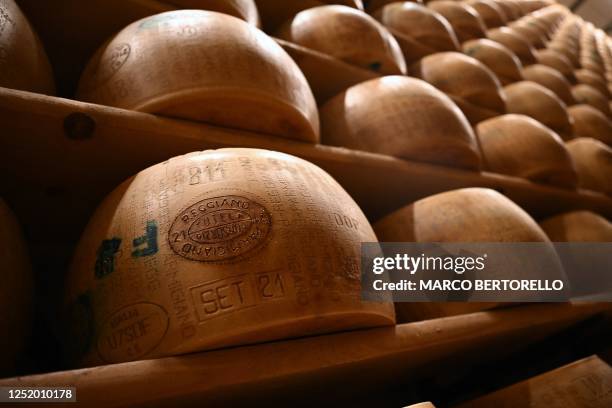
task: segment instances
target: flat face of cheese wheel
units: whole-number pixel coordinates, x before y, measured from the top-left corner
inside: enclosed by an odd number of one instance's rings
[[[333,178],[312,163],[281,153],[252,149],[220,149],[179,156],[142,171],[116,189],[97,210],[85,232],[75,254],[68,281],[66,315],[71,317],[72,349],[81,351],[78,361],[85,365],[116,362],[180,354],[213,348],[358,328],[394,324],[393,304],[387,303],[365,303],[360,300],[360,242],[376,242],[372,228],[358,206]]]
[[[553,242],[612,242],[612,224],[605,218],[595,213],[588,211],[575,211],[559,215],[546,219],[539,224]]]
[[[239,19],[220,13],[196,10],[183,10],[158,14],[135,22],[124,29],[98,50],[81,77],[78,98],[85,101],[153,113],[313,142],[318,140],[318,115],[315,101],[306,79],[291,57],[272,39],[253,26]]]
[[[478,60],[490,69],[497,77],[502,85],[506,85],[523,80],[522,71],[522,65],[520,61],[513,52],[503,45],[497,42],[487,39],[477,39],[468,41],[462,44],[462,49],[465,54]]]

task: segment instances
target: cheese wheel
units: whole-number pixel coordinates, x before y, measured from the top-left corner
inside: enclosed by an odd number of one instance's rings
[[[488,169],[494,172],[525,178],[537,182],[565,188],[577,188],[577,174],[572,160],[561,138],[551,130],[537,121],[524,115],[507,114],[479,123],[476,128],[483,156],[483,161]]]
[[[10,88],[52,95],[55,91],[52,69],[42,45],[37,35],[26,18],[13,0],[0,0],[0,87]]]
[[[575,102],[572,92],[572,87],[568,80],[558,71],[548,66],[540,64],[533,64],[523,69],[522,74],[524,79],[541,85],[555,93],[566,105],[573,105]]]
[[[610,95],[605,77],[595,72],[585,69],[581,69],[579,70],[575,70],[574,73],[578,83],[589,85],[595,88],[603,94],[603,95],[608,96]]]
[[[523,65],[527,65],[535,63],[536,61],[534,48],[520,35],[513,30],[507,27],[502,27],[487,31],[486,36],[490,39],[499,43],[505,46],[513,52],[520,60]]]
[[[195,10],[182,10],[163,13],[134,22],[120,32],[102,47],[91,60],[80,81],[78,95],[80,100],[179,118],[207,122],[212,124],[264,133],[311,142],[318,142],[319,127],[316,102],[304,76],[291,57],[272,39],[251,25],[239,19],[220,13]]]
[[[374,225],[377,236],[383,242],[421,242],[425,243],[450,242],[548,242],[548,238],[533,219],[517,205],[496,191],[484,188],[468,188],[441,193],[419,200],[384,217]],[[481,303],[440,302],[436,303],[396,303],[396,312],[398,321],[403,322],[468,313],[491,308],[499,304],[489,302]],[[550,258],[542,261],[557,263],[556,254],[551,246]],[[510,271],[513,265],[509,265]]]
[[[401,48],[405,59],[408,64],[415,62],[425,56],[441,51],[455,51],[459,49],[459,45],[456,35],[447,20],[438,13],[426,7],[410,2],[396,2],[379,9],[373,16],[384,25],[393,33]]]
[[[603,217],[590,211],[574,211],[548,218],[539,224],[553,242],[612,242],[612,223]]]
[[[547,49],[538,50],[538,52],[550,56],[545,60],[539,57],[538,58],[538,62],[546,65],[555,64],[555,66],[550,65],[565,74],[566,66],[569,66],[569,71],[580,67],[579,57],[576,50],[577,46],[576,45],[559,43],[557,40],[553,40],[553,42],[549,43]],[[563,65],[557,61],[560,56],[563,61]],[[554,59],[550,57],[555,55],[558,57]]]
[[[406,65],[399,44],[387,29],[372,17],[361,11],[343,5],[326,5],[305,10],[300,12],[284,25],[277,34],[280,38],[314,50],[322,52],[354,65],[385,74],[406,74]]]
[[[480,169],[480,158],[475,136],[469,123],[463,114],[449,97],[424,81],[403,76],[388,76],[367,81],[350,88],[330,100],[321,107],[322,133],[322,143],[389,155],[413,160],[469,169]]]
[[[435,0],[427,4],[428,7],[437,12],[447,19],[453,28],[456,34],[458,39],[461,43],[468,40],[476,38],[481,38],[485,37],[486,28],[485,24],[475,9],[467,4],[455,2],[450,0]]]
[[[506,15],[507,22],[513,21],[517,19],[519,16],[517,13],[517,9],[507,1],[503,0],[494,0],[497,5],[503,10],[505,17]]]
[[[609,118],[605,116],[602,112],[589,105],[583,104],[568,107],[568,112],[574,123],[574,132],[576,136],[597,139],[612,147],[612,123]]]
[[[602,192],[609,195],[612,195],[612,164],[612,148],[600,141],[592,138],[579,137],[566,143],[567,148],[574,161],[578,173],[579,181],[579,187],[586,189]]]
[[[458,105],[472,124],[506,112],[505,99],[502,86],[491,70],[474,58],[455,52],[445,52],[431,55],[424,58],[411,70],[413,75],[430,83],[450,96]]]
[[[491,0],[468,0],[466,3],[475,9],[485,24],[486,28],[494,28],[502,26],[507,23],[507,18],[502,8],[498,4]]]
[[[463,44],[462,47],[465,54],[478,60],[490,69],[504,86],[516,82],[523,80],[522,72],[522,65],[520,61],[513,52],[503,45],[497,42],[486,39],[469,40]]]
[[[559,53],[554,50],[550,49],[545,49],[543,50],[538,50],[535,54],[537,61],[539,64],[548,66],[555,69],[565,76],[571,83],[575,82],[574,70],[572,64],[568,58],[564,55]]]
[[[386,6],[390,4],[398,3],[401,4],[406,3],[423,4],[425,0],[410,0],[406,1],[390,0],[367,0],[365,3],[365,9],[368,13],[372,14],[376,14],[379,10]]]
[[[531,46],[537,49],[544,48],[546,43],[545,39],[541,33],[535,28],[531,26],[522,20],[520,20],[510,24],[509,27],[520,35],[528,41]]]
[[[593,107],[598,110],[604,114],[608,117],[611,117],[612,114],[609,107],[609,101],[607,97],[600,92],[595,88],[589,85],[583,84],[578,84],[572,88],[572,93],[577,103],[582,104],[587,104]]]
[[[0,320],[0,369],[0,375],[11,375],[15,373],[17,361],[23,351],[32,326],[33,300],[33,280],[30,262],[21,229],[14,215],[4,201],[0,198],[0,274],[2,278],[2,285],[0,285],[0,312],[2,316]]]
[[[570,140],[573,136],[573,127],[572,120],[567,111],[566,106],[560,98],[556,96],[553,92],[536,83],[528,81],[523,81],[509,85],[504,88],[506,95],[506,104],[508,113],[514,113],[527,115],[537,120],[557,133],[564,140]]]
[[[256,26],[260,26],[260,19],[256,5],[254,0],[163,0],[163,2],[185,9],[201,9],[223,13],[236,17]]]
[[[187,353],[202,350],[327,332],[394,324],[393,304],[360,301],[360,242],[376,242],[375,233],[356,203],[330,175],[313,164],[293,156],[265,150],[232,148],[199,152],[174,158],[140,172],[113,191],[95,212],[78,245],[69,274],[65,309],[73,334],[69,335],[76,360],[82,365],[117,362]]]
[[[432,403],[428,402],[424,402],[422,403],[416,404],[405,407],[406,408],[435,408],[435,407]]]

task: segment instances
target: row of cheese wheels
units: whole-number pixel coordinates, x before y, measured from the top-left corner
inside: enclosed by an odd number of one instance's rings
[[[116,188],[95,212],[77,247],[67,279],[64,310],[67,353],[77,364],[90,365],[187,353],[202,350],[313,334],[393,324],[396,320],[394,304],[361,301],[360,243],[381,241],[400,242],[495,242],[612,241],[612,224],[601,216],[583,211],[560,214],[539,224],[511,200],[493,190],[481,188],[460,189],[428,197],[391,213],[371,226],[359,207],[333,178],[314,164],[290,155],[266,150],[234,148],[197,152],[171,159],[142,171]],[[1,341],[11,343],[1,348],[3,360],[14,357],[27,327],[27,303],[31,301],[28,264],[15,220],[2,204],[0,246],[3,278],[0,300],[8,318]],[[474,304],[456,309],[452,304],[396,304],[399,322],[474,311]],[[475,305],[479,309],[495,305]]]
[[[77,98],[92,102],[282,136],[310,142],[319,142],[421,161],[476,170],[483,169],[567,188],[582,188],[611,193],[610,167],[612,132],[607,97],[580,99],[583,92],[601,97],[601,93],[585,82],[570,88],[569,79],[556,71],[567,59],[555,49],[577,23],[561,5],[540,9],[513,22],[510,27],[498,27],[488,31],[464,28],[485,26],[477,12],[464,2],[433,1],[427,7],[404,1],[387,4],[373,12],[379,21],[357,9],[339,5],[320,6],[300,12],[278,30],[281,37],[351,63],[386,74],[404,74],[408,71],[419,79],[392,75],[357,84],[323,104],[319,111],[304,75],[279,45],[252,25],[225,15],[203,11],[188,10],[163,13],[134,22],[101,47],[83,74]],[[536,52],[534,46],[543,45],[545,36],[554,36],[549,48]],[[581,71],[597,76],[587,64]],[[416,44],[427,45],[414,56]],[[586,25],[581,31],[600,33]],[[584,102],[567,108],[565,103]],[[561,71],[573,76],[572,68]],[[474,39],[486,35],[493,40]],[[489,24],[494,27],[506,17]],[[458,37],[466,41],[460,47]],[[541,63],[521,68],[536,61]],[[498,116],[508,112],[516,115]]]

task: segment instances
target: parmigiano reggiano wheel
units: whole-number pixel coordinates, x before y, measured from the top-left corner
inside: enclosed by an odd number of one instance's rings
[[[66,302],[74,332],[71,349],[80,351],[79,364],[90,365],[181,354],[213,348],[351,329],[394,324],[393,304],[360,301],[360,242],[376,242],[374,232],[358,206],[334,179],[315,165],[290,155],[259,149],[221,149],[194,153],[174,158],[144,170],[122,184],[106,198],[89,223],[77,248],[69,275]]]
[[[182,10],[163,13],[134,22],[119,33],[100,49],[90,62],[81,79],[77,98],[85,101],[185,119],[201,121],[223,126],[248,130],[311,142],[318,142],[319,127],[316,103],[305,77],[290,56],[272,39],[251,25],[239,19],[220,13],[196,10]]]
[[[489,0],[469,0],[465,2],[475,9],[484,22],[486,27],[490,29],[502,26],[507,23],[507,18],[501,7],[493,1]]]
[[[589,211],[573,211],[548,218],[539,224],[553,242],[612,242],[612,224],[602,216]]]
[[[574,70],[571,61],[563,54],[551,49],[544,49],[542,50],[538,50],[535,55],[539,64],[545,65],[555,69],[565,76],[571,83],[575,82]]]
[[[574,73],[578,83],[580,83],[592,86],[598,90],[604,95],[609,97],[610,95],[605,77],[600,74],[594,72],[586,69],[582,69],[578,70],[575,70]]]
[[[587,104],[597,109],[604,114],[609,118],[612,116],[609,106],[609,99],[605,96],[595,88],[589,85],[583,84],[578,84],[572,88],[572,93],[577,103],[582,104]]]
[[[546,42],[544,36],[535,28],[529,25],[521,19],[517,21],[512,23],[508,26],[522,36],[529,42],[531,46],[537,49],[545,47]]]
[[[190,9],[201,9],[219,12],[234,16],[256,26],[260,26],[260,19],[256,5],[254,0],[163,0],[163,2],[171,4],[181,8]]]
[[[475,136],[469,123],[461,111],[448,96],[424,81],[403,76],[388,76],[367,81],[350,88],[330,100],[321,107],[322,133],[322,143],[395,156],[407,159],[470,169],[480,169],[480,158]]]
[[[537,182],[554,185],[565,188],[577,188],[577,174],[572,160],[561,138],[551,130],[532,118],[523,115],[509,114],[484,121],[478,124],[476,128],[483,156],[483,160],[489,170],[498,173],[521,177]]]
[[[299,13],[291,20],[284,24],[278,33],[279,38],[319,51],[360,67],[385,74],[406,74],[406,65],[400,47],[395,39],[383,25],[364,12],[343,5],[327,5],[304,10]]]
[[[540,64],[533,64],[523,69],[522,74],[524,79],[539,84],[552,91],[567,105],[573,105],[575,102],[572,92],[572,86],[566,78],[558,71],[548,66]]]
[[[590,105],[582,104],[569,107],[568,111],[574,122],[574,132],[577,137],[586,137],[600,140],[601,141],[612,147],[612,122],[600,111]]]
[[[513,52],[520,60],[523,65],[528,65],[536,62],[535,51],[533,47],[519,34],[507,27],[502,27],[487,31],[486,36],[490,39],[499,43],[505,46]]]
[[[394,3],[402,4],[406,3],[423,4],[425,0],[411,0],[405,1],[399,0],[368,0],[365,5],[365,9],[368,13],[372,14],[376,14],[380,9],[390,4],[396,4]]]
[[[0,287],[0,312],[2,316],[0,320],[0,368],[0,375],[10,375],[15,374],[16,364],[25,347],[28,336],[32,327],[32,315],[34,307],[33,279],[30,262],[21,229],[14,215],[4,201],[0,198],[0,273],[2,280]]]
[[[447,19],[453,28],[460,43],[472,39],[486,37],[486,27],[484,22],[474,8],[465,3],[461,3],[448,0],[435,0],[427,4],[428,7],[437,12]]]
[[[573,123],[562,100],[551,91],[538,84],[528,81],[522,81],[505,87],[507,111],[510,113],[523,114],[532,117],[556,132],[564,140],[570,140],[573,136]]]
[[[612,164],[612,148],[600,141],[591,138],[580,137],[565,143],[575,163],[579,179],[579,187],[586,189],[602,192],[609,195],[612,195]]]
[[[52,95],[55,91],[55,88],[52,69],[42,45],[38,37],[16,3],[12,0],[0,0],[0,86],[10,88]]]
[[[503,45],[494,41],[486,39],[477,39],[463,43],[463,52],[467,55],[472,57],[478,60],[488,67],[497,77],[503,86],[523,80],[522,72],[522,65],[520,61],[513,52]]]

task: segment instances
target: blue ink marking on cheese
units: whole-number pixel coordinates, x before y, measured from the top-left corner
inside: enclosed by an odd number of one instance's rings
[[[148,221],[147,223],[145,235],[134,239],[133,241],[133,245],[135,249],[132,253],[132,257],[144,257],[153,255],[158,252],[157,234],[158,230],[156,221]],[[147,246],[143,248],[136,248],[145,244]]]
[[[95,277],[99,279],[108,275],[114,271],[115,261],[115,255],[118,251],[121,244],[121,239],[116,237],[108,240],[103,240],[98,250],[95,265]]]

